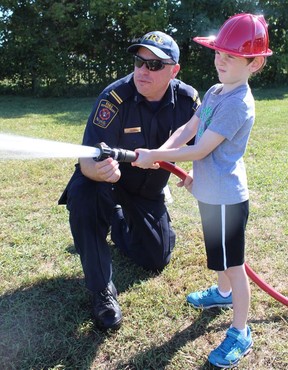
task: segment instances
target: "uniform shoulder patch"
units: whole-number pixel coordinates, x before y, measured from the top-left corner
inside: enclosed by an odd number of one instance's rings
[[[109,101],[105,99],[101,99],[99,103],[94,116],[93,121],[94,124],[102,128],[106,129],[110,124],[116,116],[119,110],[116,106]]]

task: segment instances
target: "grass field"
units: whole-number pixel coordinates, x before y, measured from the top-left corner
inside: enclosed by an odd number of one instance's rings
[[[220,343],[231,321],[232,310],[197,311],[185,304],[185,297],[191,290],[206,288],[215,281],[215,275],[207,270],[200,221],[196,201],[183,189],[176,188],[177,178],[172,174],[170,184],[174,200],[169,209],[177,235],[177,243],[171,264],[158,276],[144,271],[119,254],[111,244],[114,266],[114,282],[117,287],[124,318],[123,326],[115,333],[102,333],[93,326],[89,296],[85,290],[79,257],[75,252],[68,224],[68,214],[65,207],[57,205],[57,201],[73,170],[76,159],[51,159],[47,160],[0,160],[0,362],[0,370],[80,369],[114,370],[161,370],[212,369],[206,360],[210,351]],[[287,249],[288,235],[288,143],[287,128],[288,106],[288,89],[255,91],[257,117],[245,158],[250,188],[250,217],[247,230],[247,262],[267,283],[287,297],[288,293],[287,271],[288,267]],[[79,144],[94,99],[39,99],[3,96],[0,99],[0,131]],[[275,300],[251,282],[252,298],[249,322],[253,332],[254,350],[237,367],[242,370],[283,370],[288,368],[288,308]],[[179,166],[189,170],[188,163]]]

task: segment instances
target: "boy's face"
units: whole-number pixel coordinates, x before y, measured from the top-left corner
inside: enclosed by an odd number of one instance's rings
[[[238,57],[222,52],[215,50],[215,57],[214,61],[215,65],[218,75],[218,77],[221,83],[232,85],[237,84],[247,83],[249,77],[252,71],[248,62],[246,58],[242,57]]]

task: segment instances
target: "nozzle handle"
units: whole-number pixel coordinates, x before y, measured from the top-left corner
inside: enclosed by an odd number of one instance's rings
[[[99,156],[92,158],[96,161],[101,161],[109,157],[113,158],[119,162],[125,162],[129,163],[134,161],[137,159],[137,155],[138,154],[133,151],[117,148],[111,148],[107,146],[100,143],[99,143],[94,146],[98,149],[99,149]]]

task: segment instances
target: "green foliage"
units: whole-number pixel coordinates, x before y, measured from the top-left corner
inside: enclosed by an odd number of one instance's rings
[[[260,78],[255,78],[253,82],[255,86],[288,83],[288,0],[264,0],[239,0],[235,1],[225,0],[157,0],[88,0],[82,1],[64,0],[43,0],[31,1],[3,0],[0,7],[0,91],[32,93],[34,95],[90,95],[98,92],[114,79],[121,77],[132,71],[132,60],[126,51],[128,45],[150,30],[161,30],[172,35],[179,44],[181,52],[181,69],[179,77],[199,89],[205,89],[218,80],[214,71],[212,52],[196,45],[192,40],[193,36],[215,34],[228,17],[239,12],[263,13],[268,21],[272,49],[274,53]]]

